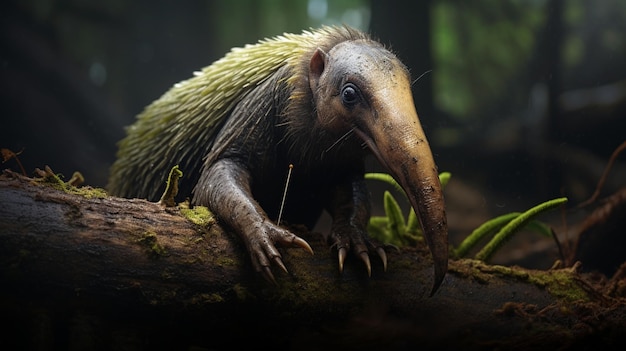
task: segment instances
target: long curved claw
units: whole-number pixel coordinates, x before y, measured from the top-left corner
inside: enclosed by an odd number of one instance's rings
[[[303,239],[296,236],[293,240],[292,242],[294,245],[304,249],[310,253],[312,255],[314,255],[314,253],[312,249],[308,243],[304,240]]]
[[[288,271],[281,259],[281,258],[277,256],[278,257],[274,257],[273,262],[278,266],[286,273],[288,273]]]
[[[277,286],[277,282],[272,272],[271,266],[278,266],[283,272],[288,273],[288,271],[282,260],[281,255],[275,245],[277,243],[289,246],[289,245],[305,249],[309,253],[313,254],[313,250],[307,242],[288,231],[280,228],[275,228],[270,225],[265,231],[260,233],[261,234],[269,233],[267,240],[263,234],[254,238],[244,237],[249,240],[252,262],[256,270],[269,282]],[[256,231],[255,234],[258,236],[260,235]]]
[[[338,249],[338,257],[339,273],[342,273],[343,271],[344,263],[347,255],[347,251],[346,248],[342,248],[344,247]]]
[[[441,285],[443,281],[446,274],[447,268],[448,266],[447,261],[443,262],[444,261],[435,261],[434,264],[434,279],[430,294],[431,298],[434,295]]]
[[[368,253],[366,252],[361,252],[359,255],[361,259],[364,263],[367,269],[368,275],[368,277],[371,277],[371,265]]]
[[[384,271],[387,271],[387,256],[384,247],[373,241],[368,237],[365,231],[356,230],[350,232],[346,235],[342,236],[332,232],[329,241],[331,244],[331,248],[336,246],[338,259],[339,273],[343,273],[345,261],[348,255],[348,251],[351,251],[354,255],[359,257],[364,264],[367,270],[368,277],[371,277],[372,269],[371,259],[369,255],[375,251],[382,261]]]
[[[380,247],[376,248],[376,250],[383,263],[383,268],[386,273],[387,267],[387,256],[385,251],[384,248]]]
[[[275,285],[277,285],[277,283],[274,276],[271,271],[270,267],[266,266],[263,266],[261,270],[261,273],[266,280],[271,283]]]

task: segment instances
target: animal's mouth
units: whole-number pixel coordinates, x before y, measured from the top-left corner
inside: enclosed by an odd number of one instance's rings
[[[368,147],[382,165],[384,167],[389,170],[390,168],[385,159],[382,155],[378,147],[372,138],[366,133],[357,127],[354,127],[354,132]]]

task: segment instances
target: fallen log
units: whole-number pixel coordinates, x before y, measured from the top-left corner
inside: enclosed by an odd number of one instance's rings
[[[89,187],[78,188],[51,180],[28,178],[6,170],[0,177],[0,279],[3,285],[0,306],[4,328],[2,340],[16,349],[232,349],[259,342],[276,349],[406,349],[418,347],[508,348],[512,349],[616,346],[625,342],[626,324],[626,268],[620,270],[611,280],[579,272],[576,266],[545,271],[490,265],[474,260],[453,260],[441,289],[432,297],[428,296],[432,275],[431,260],[425,247],[389,250],[389,265],[385,273],[380,262],[374,259],[371,278],[358,260],[349,258],[343,273],[339,275],[335,254],[326,244],[323,236],[294,225],[290,228],[308,241],[316,253],[312,256],[297,248],[281,249],[288,274],[276,272],[277,284],[271,285],[254,272],[241,243],[208,213],[180,207],[167,208],[145,200],[110,197],[102,190]]]

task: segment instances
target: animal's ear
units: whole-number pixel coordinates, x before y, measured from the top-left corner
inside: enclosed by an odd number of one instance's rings
[[[309,74],[309,81],[311,89],[314,91],[316,90],[319,80],[319,79],[325,68],[326,64],[328,60],[328,54],[321,49],[317,48],[310,61]]]

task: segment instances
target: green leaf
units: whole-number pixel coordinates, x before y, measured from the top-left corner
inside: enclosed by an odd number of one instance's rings
[[[549,238],[553,237],[554,232],[553,231],[551,226],[543,222],[536,220],[531,220],[526,226],[527,229],[531,230]]]
[[[367,173],[364,175],[364,179],[373,180],[377,180],[382,181],[392,186],[398,191],[404,194],[404,190],[402,188],[395,180],[391,175],[384,173]]]
[[[391,234],[388,229],[388,218],[384,216],[372,216],[368,224],[367,230],[371,237],[383,243],[389,243],[392,239]]]
[[[473,231],[459,244],[458,248],[454,250],[454,255],[459,258],[465,257],[466,254],[472,249],[484,238],[489,235],[494,233],[520,214],[519,212],[514,212],[489,219]]]
[[[382,181],[394,187],[396,191],[400,192],[406,195],[402,188],[390,174],[384,173],[367,173],[364,175],[364,179],[369,180],[377,180]],[[451,172],[443,172],[438,175],[442,188],[445,188],[451,177]]]
[[[536,206],[519,215],[513,219],[503,227],[500,230],[484,248],[476,255],[476,259],[487,262],[492,256],[507,240],[511,238],[513,234],[523,227],[535,217],[542,213],[555,208],[567,202],[567,198],[563,197],[547,201]]]
[[[399,246],[407,245],[409,243],[414,243],[422,239],[422,233],[419,221],[413,208],[410,207],[406,222],[402,214],[400,207],[395,199],[389,191],[385,191],[384,196],[384,206],[387,217],[381,217],[387,220],[384,224],[382,220],[375,217],[370,218],[368,229],[375,238],[378,235],[385,239],[377,238],[379,240]],[[378,180],[386,183],[390,185],[397,191],[404,195],[408,202],[408,197],[400,185],[395,180],[392,176],[386,173],[367,173],[363,176],[368,180]],[[451,176],[450,172],[443,172],[438,175],[443,189],[448,182]]]
[[[409,212],[408,218],[407,221],[407,233],[412,233],[420,235],[422,235],[419,221],[413,208],[411,208]]]
[[[387,228],[388,224],[388,218],[385,216],[372,216],[370,219],[370,225],[371,225],[382,228]]]
[[[406,225],[405,220],[402,214],[401,208],[393,196],[389,191],[384,191],[384,207],[388,220],[388,228],[390,229],[392,236],[400,238],[406,234]]]
[[[449,172],[443,172],[439,174],[439,178],[441,185],[441,186],[443,190],[448,183],[451,177],[451,173]]]

